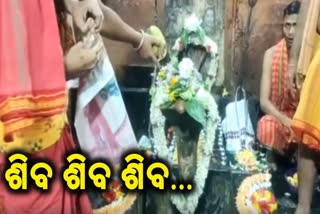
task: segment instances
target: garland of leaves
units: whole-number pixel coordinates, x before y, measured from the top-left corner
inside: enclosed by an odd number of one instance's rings
[[[202,195],[208,173],[215,140],[215,132],[220,121],[216,103],[209,91],[211,83],[205,82],[199,76],[198,72],[194,70],[192,62],[189,58],[184,58],[181,62],[177,62],[177,58],[173,58],[171,62],[160,71],[152,87],[151,91],[152,99],[150,111],[150,120],[152,127],[154,147],[155,152],[160,157],[172,161],[172,154],[174,149],[168,147],[165,132],[165,118],[160,110],[164,108],[170,108],[175,102],[177,98],[186,101],[186,110],[188,114],[205,127],[201,130],[198,142],[197,168],[194,180],[195,185],[193,188],[193,192],[187,195],[171,195],[171,201],[181,213],[192,214],[197,207],[199,198]],[[183,45],[185,48],[187,44],[195,44],[202,45],[207,48],[212,57],[210,69],[214,73],[210,75],[215,77],[216,73],[216,69],[211,69],[217,67],[217,51],[216,44],[206,36],[200,25],[201,22],[193,15],[186,20],[182,37],[178,39],[176,43],[182,48],[175,50],[183,51]],[[171,147],[176,145],[176,142],[171,142]],[[192,37],[190,33],[193,32]]]

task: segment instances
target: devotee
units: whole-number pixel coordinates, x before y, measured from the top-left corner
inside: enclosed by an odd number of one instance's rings
[[[99,98],[91,101],[85,109],[77,109],[78,113],[90,111],[87,119],[82,116],[77,116],[77,120],[83,120],[76,123],[78,134],[74,129],[74,134],[75,138],[84,139],[85,136],[92,136],[94,140],[79,140],[82,149],[88,153],[93,158],[99,157],[108,158],[112,163],[117,162],[120,151],[138,146],[135,136],[126,112],[124,103],[121,96],[116,95],[115,90],[120,91],[116,84],[112,88],[113,92],[109,95],[113,94],[112,99],[101,100],[99,105],[108,110],[104,111],[104,115],[100,114],[92,119],[92,115],[97,115],[97,108],[90,107],[92,103],[96,102]],[[101,41],[100,34],[110,39],[126,42],[132,45],[140,55],[141,57],[153,59],[154,62],[158,64],[158,62],[156,54],[162,51],[153,53],[152,46],[164,46],[163,42],[152,36],[135,30],[128,25],[113,11],[108,7],[96,0],[84,1],[70,5],[65,7],[69,0],[56,0],[58,10],[62,41],[64,48],[64,52],[67,53],[70,47],[75,40],[75,38],[80,39],[88,34],[87,32],[79,32],[79,29],[82,30],[83,26],[78,27],[77,23],[84,25],[88,25],[88,21],[84,20],[76,21],[77,15],[83,13],[78,11],[86,12],[87,8],[94,7],[91,11],[95,11],[95,6],[99,4],[105,20],[102,25],[101,31],[95,32],[97,41]],[[113,70],[110,63],[105,63],[108,67],[109,76],[113,75]],[[72,114],[75,109],[75,105],[70,107]],[[77,77],[83,76],[83,72],[79,72]],[[93,23],[91,27],[100,25]],[[85,123],[90,120],[95,122]],[[71,29],[75,21],[75,27]],[[92,21],[92,14],[89,19]],[[107,57],[102,60],[109,60]],[[67,10],[72,7],[71,11]],[[97,12],[97,16],[101,13]],[[99,112],[103,112],[100,108]]]
[[[288,56],[294,37],[296,24],[301,2],[297,1],[293,1],[284,9],[283,18],[283,24],[282,28],[283,32],[283,38],[274,46],[268,49],[264,54],[263,67],[260,90],[260,104],[262,109],[266,115],[261,118],[258,123],[257,137],[261,144],[270,149],[268,153],[271,162],[273,162],[274,155],[282,157],[285,157],[289,155],[290,145],[289,143],[293,140],[292,130],[290,129],[291,119],[295,111],[296,105],[292,102],[292,98],[289,94],[288,86],[287,82],[288,78]],[[272,167],[276,167],[274,163]]]
[[[299,200],[295,214],[311,214],[311,208],[312,198],[314,191],[315,181],[320,155],[320,79],[319,71],[320,65],[320,1],[316,0],[304,0],[302,3],[301,13],[298,18],[298,22],[296,34],[290,56],[289,78],[292,94],[299,94],[300,98],[298,106],[293,118],[291,126],[295,133],[299,143],[298,150],[298,194]]]
[[[6,164],[7,154],[18,150],[28,154],[29,161],[38,158],[45,158],[54,169],[55,175],[48,191],[40,191],[29,185],[26,193],[15,192],[6,185],[7,181],[0,179],[0,214],[22,213],[73,214],[92,214],[92,209],[87,194],[83,193],[72,193],[65,187],[60,175],[61,168],[64,164],[65,155],[75,148],[66,117],[67,95],[65,76],[65,69],[69,74],[74,73],[84,73],[95,65],[104,44],[87,41],[83,41],[73,45],[72,49],[63,57],[61,47],[54,1],[42,0],[36,0],[30,1],[20,0],[18,1],[0,1],[0,48],[0,71],[1,75],[0,82],[0,132],[1,136],[0,147],[0,169],[1,175],[10,166]],[[140,33],[136,32],[132,36],[133,29],[123,25],[117,26],[122,29],[117,31],[120,35],[118,40],[131,41],[133,45],[139,44],[143,37]],[[142,56],[155,59],[151,45],[156,44],[156,39],[146,36],[140,50]],[[100,12],[92,14],[94,20],[103,20],[94,15]],[[102,23],[96,26],[96,30],[103,28]],[[78,10],[74,6],[73,11],[86,11]],[[89,6],[87,11],[93,11]],[[112,18],[109,13],[107,17]]]
[[[65,10],[70,14],[71,14],[76,26],[80,29],[83,34],[89,31],[88,17],[93,18],[96,32],[98,32],[103,36],[109,39],[127,43],[132,45],[140,56],[146,59],[150,59],[159,66],[158,59],[162,57],[163,52],[154,53],[152,47],[156,46],[163,50],[165,44],[158,38],[142,32],[143,31],[137,31],[131,27],[121,19],[117,13],[116,13],[110,8],[103,4],[101,0],[85,0],[81,1],[75,0],[60,0],[65,2]]]
[[[64,66],[54,5],[54,1],[40,0],[26,1],[21,0],[17,1],[0,1],[0,30],[0,71],[1,75],[0,82],[0,113],[1,117],[0,128],[1,139],[0,144],[0,165],[1,175],[8,166],[6,162],[7,154],[18,150],[28,154],[29,161],[35,158],[44,158],[56,167],[56,173],[62,164],[66,153],[74,147],[65,115],[66,111],[67,97]],[[42,192],[28,186],[28,190],[25,194],[16,192],[8,187],[5,180],[1,178],[0,183],[0,205],[2,213],[10,214],[17,213],[63,213],[68,214],[83,213],[87,214],[91,213],[91,207],[87,196],[82,194],[71,194],[64,186],[59,176],[55,176],[48,192]],[[82,66],[90,62],[91,58],[85,58]],[[69,63],[71,67],[80,66]],[[82,47],[76,48],[83,53]]]

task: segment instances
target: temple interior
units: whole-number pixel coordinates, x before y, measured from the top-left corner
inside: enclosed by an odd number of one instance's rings
[[[184,27],[185,20],[193,13],[202,20],[201,25],[206,34],[217,46],[216,71],[213,84],[210,88],[210,92],[217,106],[220,122],[211,133],[206,130],[205,135],[213,136],[214,141],[207,174],[202,193],[197,200],[195,210],[185,205],[188,211],[182,212],[184,208],[176,200],[186,203],[190,199],[182,198],[171,198],[170,193],[166,194],[155,192],[151,190],[140,193],[131,208],[125,213],[136,214],[149,213],[168,214],[189,213],[206,214],[228,214],[239,213],[240,187],[246,178],[261,175],[262,180],[267,179],[265,173],[271,173],[269,192],[258,191],[257,199],[251,200],[263,200],[267,207],[265,211],[256,211],[251,213],[294,213],[298,201],[297,187],[292,180],[297,169],[294,149],[285,156],[271,154],[269,149],[261,145],[257,137],[258,122],[265,114],[260,105],[260,82],[262,75],[263,62],[265,51],[279,42],[283,36],[282,28],[283,24],[283,10],[293,0],[279,0],[275,1],[259,0],[121,0],[115,1],[105,0],[104,2],[113,9],[130,25],[137,29],[146,29],[152,25],[159,26],[166,40],[169,54],[176,41],[180,37]],[[150,95],[150,90],[154,84],[153,73],[155,69],[154,65],[141,60],[128,45],[105,39],[104,42],[113,65],[129,117],[137,139],[145,136],[152,138],[152,130],[151,112],[153,100]],[[259,163],[254,170],[238,167],[236,161],[237,154],[228,151],[222,122],[230,113],[227,106],[238,100],[248,100],[248,110],[254,142],[252,146]],[[181,137],[177,143],[178,151],[178,159],[172,167],[175,176],[191,176],[197,174],[198,161],[207,161],[204,157],[195,155],[197,148],[192,144],[198,141],[189,133],[196,132],[199,126],[199,122],[169,111],[161,111],[166,118],[165,133],[169,132],[170,126],[186,127],[190,132]],[[312,205],[313,209],[312,213],[320,213],[320,186],[316,186]],[[191,168],[188,172],[182,172],[183,154],[188,154],[193,161]],[[104,206],[103,199],[91,192],[91,201],[95,209]],[[193,59],[200,59],[197,54],[203,54],[199,52],[185,54]],[[171,60],[167,58],[160,62],[163,67]],[[277,209],[273,212],[267,210],[274,208],[277,203]],[[179,146],[181,140],[184,144]],[[270,166],[275,163],[277,167]]]

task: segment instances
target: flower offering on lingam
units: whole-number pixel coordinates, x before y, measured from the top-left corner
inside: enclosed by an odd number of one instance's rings
[[[192,151],[197,161],[190,163],[196,168],[193,182],[197,184],[191,193],[187,195],[170,195],[171,201],[180,213],[194,213],[197,207],[200,196],[202,195],[208,173],[215,140],[215,131],[220,121],[217,104],[210,92],[215,81],[217,70],[219,64],[218,57],[218,47],[206,34],[201,25],[201,20],[193,14],[185,20],[182,33],[176,41],[171,53],[169,63],[162,67],[159,72],[155,75],[150,92],[152,100],[150,110],[150,121],[152,125],[153,143],[154,152],[160,157],[168,160],[174,164],[176,155],[179,154],[178,148],[182,148],[181,144],[186,141],[181,141],[181,135],[179,131],[172,130],[166,126],[165,122],[171,119],[170,115],[163,112],[174,112],[174,116],[179,117],[190,117],[201,125],[201,129],[197,140],[193,141],[197,148]],[[188,55],[185,50],[194,50],[200,50],[197,55],[193,54]],[[200,66],[198,56],[204,56],[203,60],[206,66]],[[184,167],[185,163],[181,164],[178,160],[179,167]],[[165,129],[169,129],[166,134]]]

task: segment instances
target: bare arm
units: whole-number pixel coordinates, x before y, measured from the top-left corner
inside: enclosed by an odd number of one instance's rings
[[[87,33],[91,30],[93,30],[100,33],[101,35],[113,40],[124,42],[131,44],[133,47],[138,48],[138,52],[141,57],[147,59],[151,59],[159,66],[159,61],[162,51],[153,51],[154,47],[160,50],[165,50],[165,45],[163,41],[159,38],[147,34],[143,34],[137,31],[124,22],[113,10],[106,6],[99,0],[88,0],[84,1],[74,0],[64,0],[65,2],[70,4],[68,12],[71,14],[77,28],[83,33]],[[94,27],[90,26],[87,20],[90,14],[90,18],[94,20]]]
[[[104,16],[104,20],[101,31],[100,30],[101,35],[113,40],[114,40],[131,44],[135,48],[139,47],[138,53],[142,58],[146,59],[150,59],[160,67],[158,60],[162,58],[161,57],[165,51],[166,44],[159,38],[148,34],[143,34],[137,31],[130,26],[121,19],[119,15],[110,8],[106,6],[100,1],[99,1],[102,12]],[[162,51],[155,52],[152,47],[156,47]]]
[[[260,105],[262,109],[265,113],[273,116],[276,118],[285,125],[290,121],[290,119],[276,108],[271,102],[269,98],[270,98],[271,88],[271,73],[272,61],[273,49],[268,49],[270,50],[267,50],[264,56],[263,64],[263,68],[261,81],[260,88]]]
[[[129,43],[130,44],[134,47],[138,47],[140,42],[142,38],[142,34],[131,27],[121,19],[119,15],[116,13],[110,8],[105,5],[101,2],[100,1],[102,11],[104,15],[104,21],[102,26],[101,33],[103,36],[108,38],[112,40]]]

